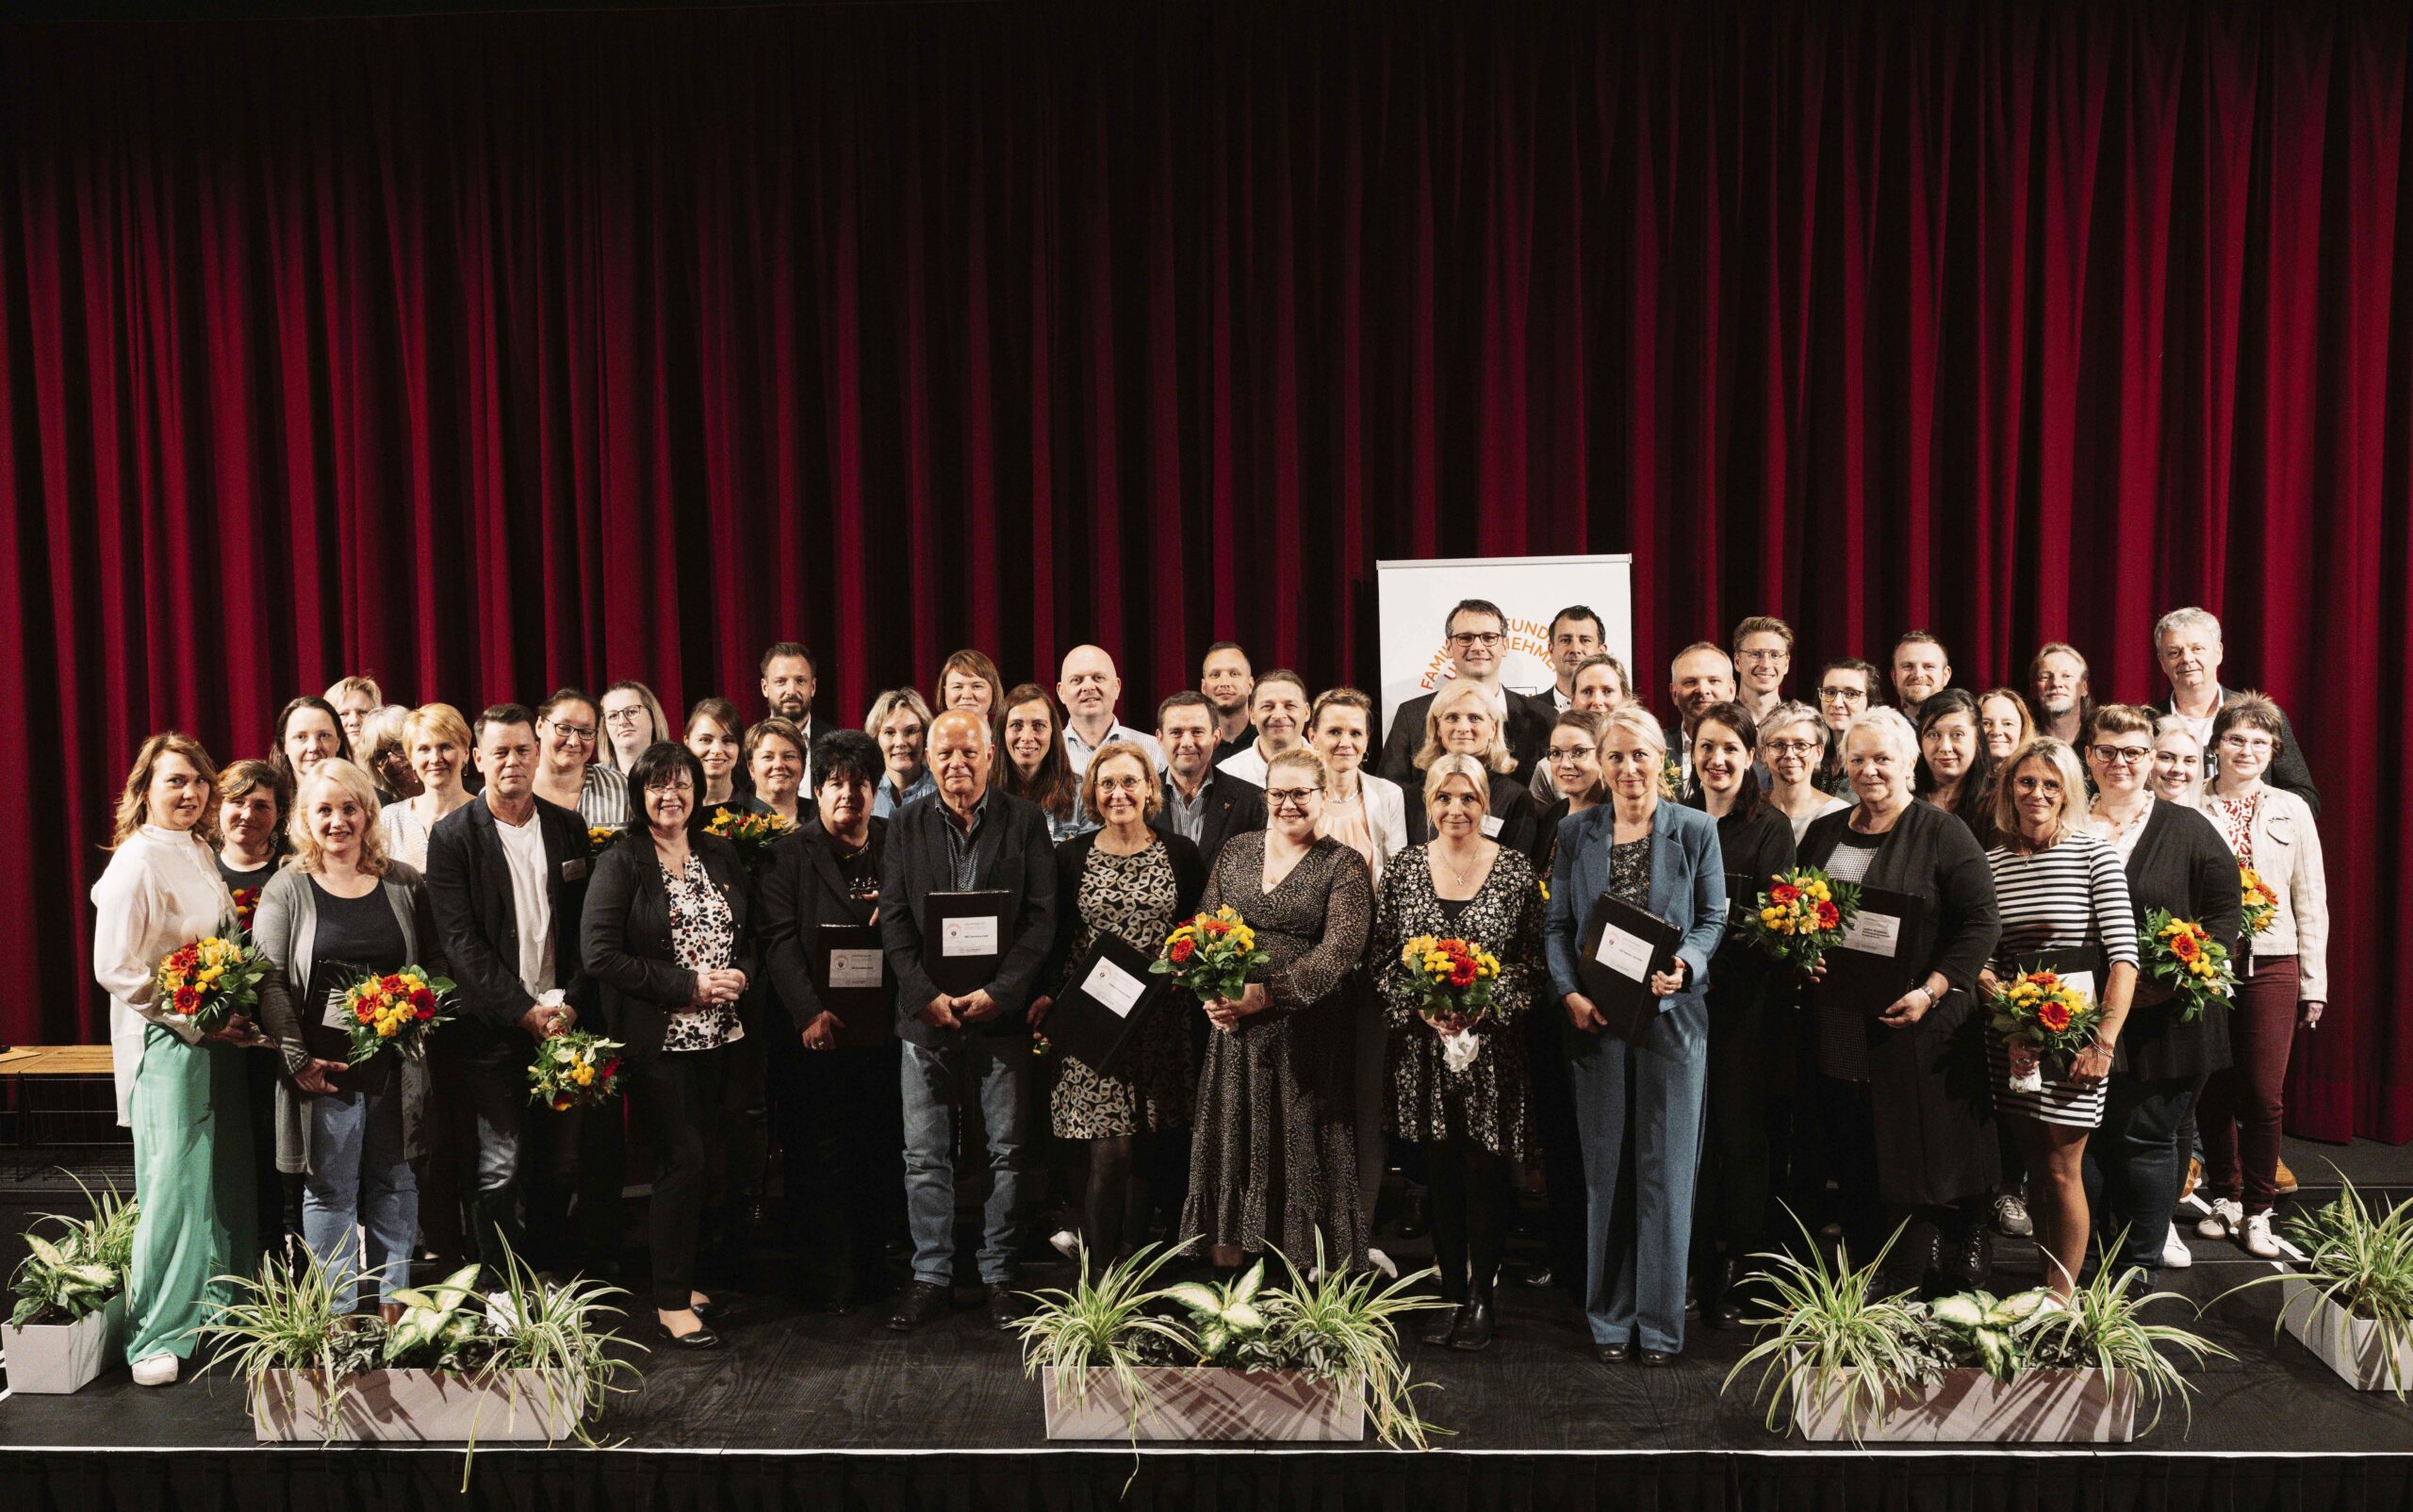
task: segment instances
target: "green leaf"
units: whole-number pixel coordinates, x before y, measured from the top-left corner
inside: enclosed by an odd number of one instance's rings
[[[1233,1302],[1245,1303],[1255,1296],[1263,1283],[1265,1267],[1263,1259],[1259,1258],[1240,1279],[1233,1295]]]
[[[1165,1288],[1163,1293],[1166,1298],[1195,1313],[1211,1317],[1221,1312],[1221,1300],[1213,1290],[1200,1283],[1182,1282]]]

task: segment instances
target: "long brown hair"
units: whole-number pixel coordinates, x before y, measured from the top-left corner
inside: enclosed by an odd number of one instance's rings
[[[115,812],[112,840],[105,849],[115,850],[148,822],[148,792],[159,759],[166,754],[179,755],[194,767],[210,790],[204,799],[201,818],[194,827],[194,832],[215,846],[219,840],[217,808],[218,768],[204,748],[192,736],[172,730],[152,734],[141,745],[127,777]]]
[[[998,709],[998,724],[1001,731],[1010,710],[1034,701],[1046,706],[1051,723],[1050,748],[1041,760],[1036,775],[1026,781],[1000,742],[993,781],[1001,781],[1005,793],[1035,802],[1059,822],[1073,816],[1079,796],[1079,783],[1073,771],[1063,737],[1065,719],[1052,694],[1037,683],[1023,683],[1010,690]]]

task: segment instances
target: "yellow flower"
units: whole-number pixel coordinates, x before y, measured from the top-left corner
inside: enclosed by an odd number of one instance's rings
[[[590,1085],[594,1079],[595,1072],[591,1066],[582,1063],[574,1068],[570,1077],[580,1086]]]

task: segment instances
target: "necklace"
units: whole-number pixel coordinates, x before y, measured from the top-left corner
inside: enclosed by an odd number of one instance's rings
[[[2108,813],[2104,804],[2099,799],[2093,809],[2094,816],[2109,827],[2109,832],[2107,838],[2117,845],[2128,830],[2144,818],[2151,809],[2152,800],[2150,795],[2126,819],[2116,818]]]
[[[1448,854],[1436,847],[1431,852],[1451,873],[1453,886],[1462,890],[1466,887],[1468,878],[1480,855],[1469,859],[1464,867],[1455,866]]]

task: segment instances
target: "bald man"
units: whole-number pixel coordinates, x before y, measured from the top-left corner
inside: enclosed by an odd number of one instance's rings
[[[1012,1282],[1033,1073],[1028,1010],[1055,936],[1059,891],[1045,813],[988,781],[995,758],[989,723],[969,712],[950,709],[930,724],[927,760],[937,781],[936,797],[907,806],[891,819],[881,866],[878,924],[896,994],[896,1025],[902,1051],[906,1191],[914,1277],[897,1296],[889,1327],[911,1332],[951,1307],[955,1247],[954,1114],[960,1093],[969,1089],[981,1104],[991,1183],[977,1263],[992,1323],[1009,1328],[1019,1312]],[[944,944],[926,937],[928,904],[933,894],[1004,894],[994,909],[948,919]],[[993,957],[986,980],[966,993],[943,991],[932,978],[940,958]]]
[[[1083,644],[1067,652],[1061,664],[1057,694],[1066,712],[1065,745],[1075,775],[1083,773],[1093,752],[1115,741],[1130,741],[1146,749],[1160,778],[1167,764],[1161,748],[1153,736],[1119,723],[1115,712],[1123,687],[1111,656],[1097,646]]]
[[[1735,698],[1736,683],[1733,664],[1726,650],[1711,642],[1697,642],[1678,653],[1670,666],[1669,694],[1679,717],[1679,724],[1666,730],[1667,749],[1676,756],[1687,786],[1691,778],[1691,737],[1701,715],[1713,705]]]

